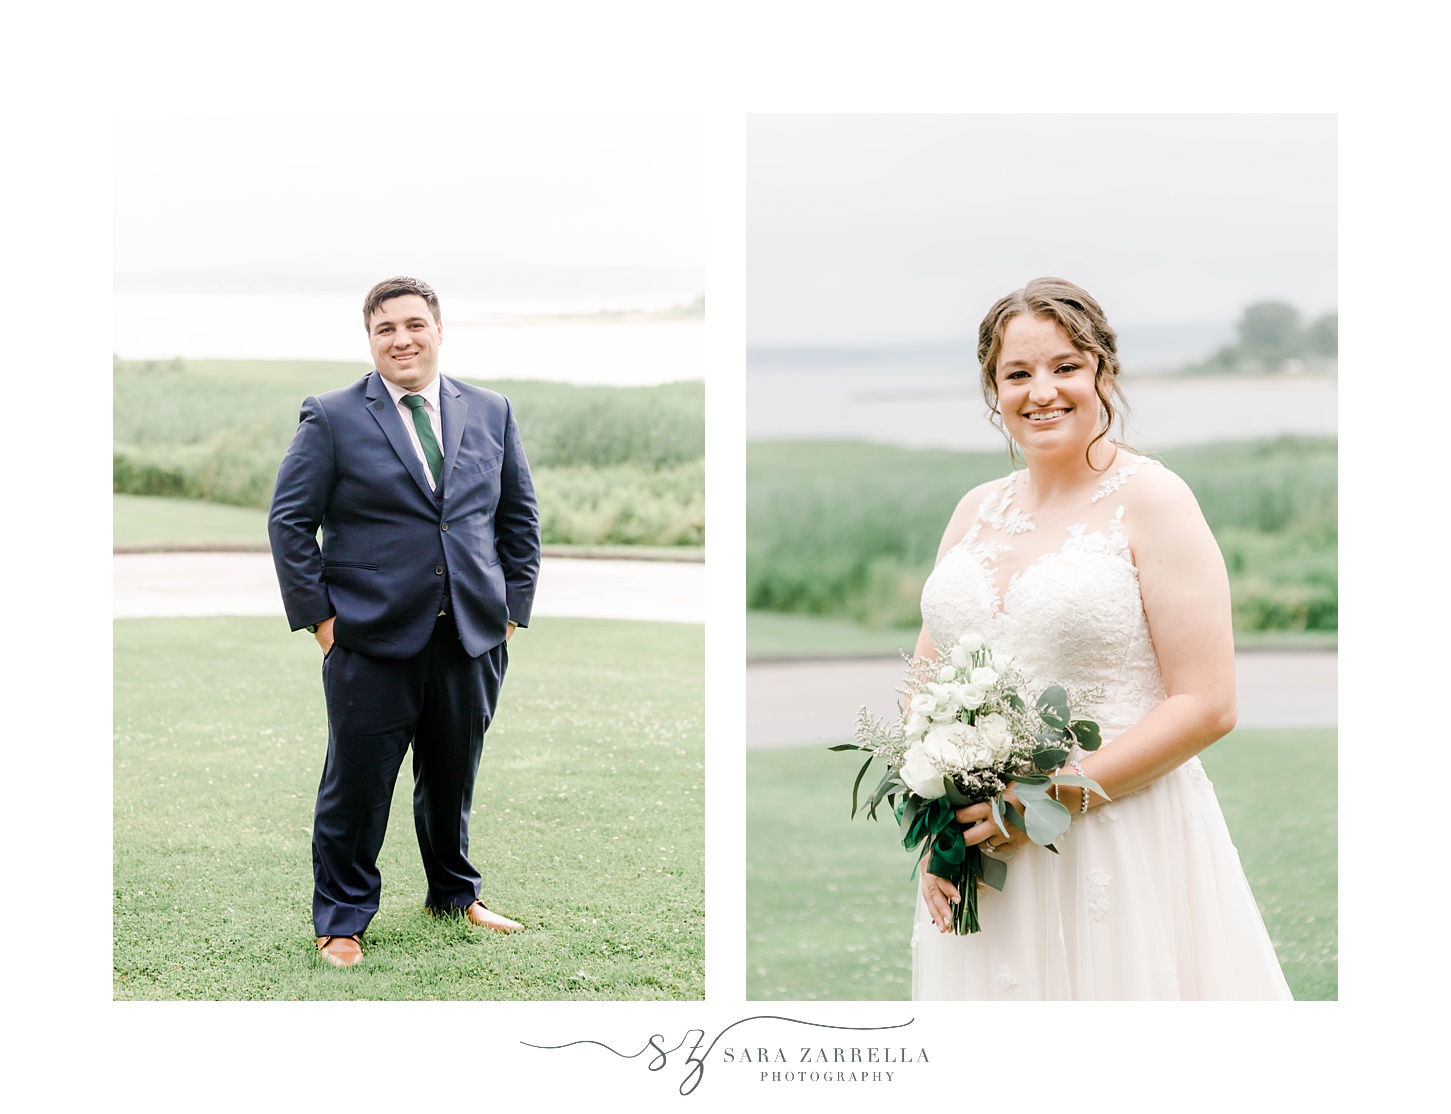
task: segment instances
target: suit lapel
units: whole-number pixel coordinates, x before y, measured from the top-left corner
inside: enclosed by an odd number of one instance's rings
[[[402,418],[376,369],[369,377],[365,393],[369,411],[377,422],[397,455],[424,495],[432,502],[436,496],[428,483],[423,464],[415,451],[402,422]]]
[[[440,410],[443,439],[443,457],[442,472],[439,483],[440,498],[455,465],[468,413],[468,403],[464,396],[450,380],[440,376]]]

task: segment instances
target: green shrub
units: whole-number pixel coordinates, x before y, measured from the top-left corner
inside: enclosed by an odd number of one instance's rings
[[[631,389],[529,381],[488,382],[511,399],[541,496],[545,543],[699,545],[704,541],[704,386],[699,380]],[[113,360],[114,400],[113,491],[125,494],[182,497],[266,509],[278,467],[295,430],[303,398],[354,382],[369,369],[361,364],[270,361],[125,361]]]
[[[941,534],[959,498],[972,487],[1005,474],[1011,467],[1004,454],[914,450],[848,442],[753,442],[747,448],[747,598],[750,609],[844,617],[869,626],[913,626],[920,622],[918,603],[923,582],[933,566]],[[1163,460],[1189,483],[1221,545],[1230,577],[1238,630],[1335,630],[1337,626],[1337,492],[1336,441],[1322,438],[1282,438],[1277,440],[1189,447],[1163,454]]]
[[[545,544],[577,544],[704,545],[704,461],[697,460],[679,467],[654,471],[628,465],[599,469],[536,468],[535,482],[541,510],[541,528]]]

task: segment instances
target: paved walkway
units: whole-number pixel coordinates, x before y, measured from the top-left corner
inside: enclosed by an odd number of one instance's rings
[[[760,747],[849,742],[851,738],[857,709],[863,705],[885,719],[895,707],[894,691],[900,683],[904,666],[898,658],[753,664],[747,666],[747,746]],[[1250,651],[1236,656],[1240,728],[1333,727],[1337,725],[1337,655],[1333,652]]]
[[[271,557],[265,553],[150,553],[113,555],[113,613],[115,617],[190,617],[220,615],[253,616],[284,614]],[[699,623],[705,621],[705,567],[703,563],[557,558],[544,558],[533,614],[542,617],[604,618]]]

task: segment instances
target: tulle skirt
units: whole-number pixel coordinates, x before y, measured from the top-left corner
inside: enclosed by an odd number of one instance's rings
[[[912,936],[914,1000],[1289,1000],[1291,996],[1209,780],[1197,758],[1137,793],[1090,810],[1056,843],[1059,855],[1031,845],[1011,856],[1003,892],[983,888],[979,899],[980,933],[963,936],[938,933],[919,893]]]

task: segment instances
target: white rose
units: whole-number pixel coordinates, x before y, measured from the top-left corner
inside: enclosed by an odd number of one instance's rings
[[[1012,738],[1007,720],[1002,714],[992,713],[977,720],[976,725],[985,743],[991,748],[995,761],[1001,762],[1007,758],[1011,751]]]
[[[948,684],[954,681],[957,675],[957,668],[953,665],[948,664],[941,667],[937,674],[937,681],[942,684]]]
[[[992,748],[983,737],[980,731],[974,726],[967,726],[971,733],[964,748],[964,756],[971,764],[971,768],[985,768],[994,764],[997,760]]]
[[[984,688],[990,687],[998,681],[1000,675],[992,669],[984,666],[975,668],[971,671],[970,680],[972,684]]]
[[[970,733],[964,746],[965,755],[975,768],[982,768],[992,765],[996,760],[992,748],[983,737],[980,730],[976,726],[970,725],[966,729]]]
[[[961,766],[961,755],[954,741],[955,730],[963,725],[954,721],[949,723],[935,724],[929,728],[922,741],[922,747],[925,754],[941,768]]]
[[[940,772],[925,751],[923,745],[919,744],[909,748],[899,772],[901,778],[913,792],[926,799],[934,799],[945,795],[946,791],[945,782]]]
[[[990,765],[993,760],[991,750],[984,743],[978,730],[974,726],[958,722],[947,725],[937,725],[931,728],[923,742],[925,752],[938,761],[940,767],[947,769],[970,770]]]
[[[973,683],[966,683],[956,686],[954,692],[955,699],[962,707],[969,710],[975,709],[982,704],[986,696],[985,690]]]

